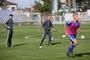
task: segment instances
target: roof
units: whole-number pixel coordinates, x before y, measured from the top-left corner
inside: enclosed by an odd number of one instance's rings
[[[5,1],[6,5],[18,5],[16,3],[8,1]]]

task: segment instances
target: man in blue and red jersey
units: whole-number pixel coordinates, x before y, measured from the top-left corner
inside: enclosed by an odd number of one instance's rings
[[[80,26],[80,24],[78,20],[77,21],[78,17],[76,14],[75,14],[73,18],[75,18],[71,21],[67,21],[65,25],[64,26],[65,34],[68,35],[69,39],[70,37],[71,46],[68,47],[67,56],[72,56],[73,54],[73,50],[77,44],[77,38],[76,40],[77,31]]]

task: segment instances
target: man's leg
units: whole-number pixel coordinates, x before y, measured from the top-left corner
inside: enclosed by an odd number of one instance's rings
[[[52,35],[50,30],[48,33],[48,45],[51,45],[51,41]]]
[[[71,44],[72,43],[68,48],[68,50],[67,55],[70,56],[73,54],[73,50],[77,44],[77,41],[75,36],[69,36],[71,40]]]
[[[7,43],[8,47],[11,47],[12,45],[12,40],[13,30],[9,30],[8,33],[8,39]]]
[[[45,38],[47,34],[45,31],[44,34],[40,44],[40,46],[42,46],[42,42],[43,43]]]

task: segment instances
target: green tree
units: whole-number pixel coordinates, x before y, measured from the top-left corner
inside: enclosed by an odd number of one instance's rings
[[[41,4],[40,2],[36,2],[36,5],[34,6],[37,12],[38,11],[42,13],[45,12],[49,12],[50,13],[52,9],[52,5],[51,0],[41,0],[45,3]]]
[[[5,5],[5,1],[7,0],[0,0],[0,5],[1,7]]]
[[[61,3],[60,0],[58,0],[58,9],[62,8],[61,7]]]

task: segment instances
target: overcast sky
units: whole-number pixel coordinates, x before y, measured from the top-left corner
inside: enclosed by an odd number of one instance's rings
[[[17,3],[19,8],[31,7],[34,3],[35,5],[35,1],[37,0],[7,0],[9,1]]]

